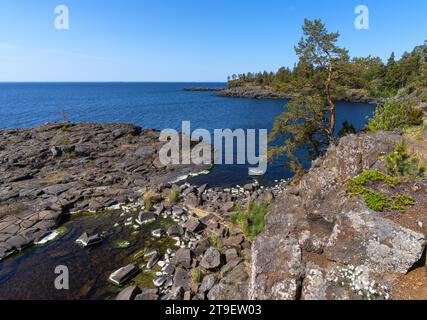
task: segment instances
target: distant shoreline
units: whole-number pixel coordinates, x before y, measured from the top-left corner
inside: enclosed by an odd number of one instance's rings
[[[226,88],[222,88],[204,87],[195,87],[193,88],[184,88],[183,91],[192,92],[218,92],[226,90]]]

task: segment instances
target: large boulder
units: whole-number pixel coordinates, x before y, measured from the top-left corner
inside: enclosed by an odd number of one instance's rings
[[[421,257],[424,251],[425,239],[423,235],[402,227],[396,223],[381,217],[379,214],[371,210],[366,209],[357,212],[352,211],[341,214],[337,219],[333,232],[325,249],[325,255],[328,259],[348,265],[363,265],[376,272],[388,272],[407,273],[410,269]]]

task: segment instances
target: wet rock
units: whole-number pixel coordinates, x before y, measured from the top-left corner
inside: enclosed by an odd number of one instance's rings
[[[158,216],[154,213],[150,212],[141,212],[138,217],[136,221],[138,224],[143,225],[151,223],[157,220]]]
[[[205,253],[201,261],[200,260],[200,265],[204,268],[208,270],[214,270],[221,266],[221,253],[216,249],[212,247],[211,246]]]
[[[152,236],[156,237],[157,238],[161,238],[165,233],[165,231],[164,230],[160,228],[161,229],[156,229],[151,232]]]
[[[138,273],[138,269],[134,264],[130,264],[126,266],[119,269],[115,271],[109,276],[109,280],[114,284],[120,286],[127,282],[129,280]]]
[[[130,300],[134,300],[137,295],[141,293],[141,289],[139,287],[135,286],[132,286],[128,287],[123,290],[117,295],[116,300],[123,300],[127,301]]]
[[[76,241],[76,243],[79,244],[84,247],[90,247],[100,243],[102,240],[101,236],[97,233],[90,236],[85,231]]]
[[[147,268],[149,269],[153,268],[156,263],[160,260],[160,253],[156,251],[155,252],[154,254],[150,256],[149,261],[147,263]]]
[[[163,276],[158,278],[154,280],[153,279],[153,283],[156,287],[160,287],[163,286],[168,279],[168,277],[167,276]]]

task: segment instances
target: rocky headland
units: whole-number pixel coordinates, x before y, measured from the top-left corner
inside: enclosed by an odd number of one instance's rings
[[[222,97],[238,98],[259,99],[291,99],[293,94],[289,93],[283,92],[278,91],[271,87],[267,86],[230,86],[225,89],[216,95]],[[363,92],[359,90],[350,90],[345,94],[337,100],[347,102],[358,103],[379,104],[384,102],[386,100],[379,98],[369,97]]]

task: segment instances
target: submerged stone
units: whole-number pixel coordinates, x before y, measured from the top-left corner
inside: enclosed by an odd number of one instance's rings
[[[101,242],[102,240],[101,236],[97,233],[93,235],[89,236],[88,233],[84,232],[76,241],[76,243],[79,244],[84,247],[90,247],[95,245]]]
[[[134,264],[130,264],[126,266],[119,269],[115,271],[109,276],[109,280],[114,284],[120,286],[132,278],[139,270]]]
[[[149,212],[141,212],[138,217],[136,221],[138,224],[142,225],[151,223],[157,220],[157,216],[155,213]]]

